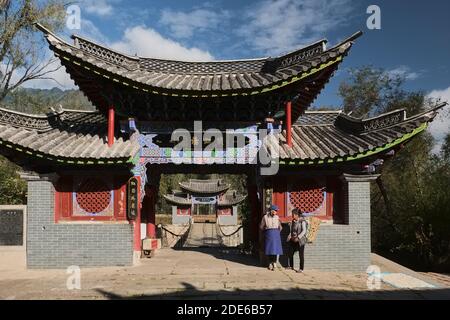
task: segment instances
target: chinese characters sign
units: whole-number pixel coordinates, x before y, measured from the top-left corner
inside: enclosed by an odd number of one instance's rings
[[[128,192],[127,201],[127,215],[129,220],[134,220],[137,218],[139,205],[139,195],[138,190],[139,186],[139,182],[137,177],[133,177],[129,179],[128,183],[127,194]]]

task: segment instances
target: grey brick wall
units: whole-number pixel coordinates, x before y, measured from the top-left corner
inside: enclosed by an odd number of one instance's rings
[[[186,224],[190,222],[190,216],[186,215],[177,215],[177,208],[176,206],[172,206],[172,224]]]
[[[238,224],[238,221],[237,212],[235,213],[232,214],[234,215],[225,216],[227,215],[222,215],[218,216],[218,220],[221,225],[233,225],[233,226]],[[234,211],[236,211],[235,209]]]
[[[307,244],[305,248],[305,269],[311,269],[335,271],[364,272],[370,264],[371,241],[370,234],[370,181],[349,181],[345,191],[345,205],[347,224],[339,225],[321,225],[316,239],[313,244]],[[282,234],[282,239],[284,243],[288,233],[288,225],[285,225]],[[299,264],[298,253],[294,259],[294,268],[298,268]],[[279,258],[282,264],[286,264],[286,255]],[[284,252],[287,253],[286,242]]]
[[[54,224],[54,187],[50,181],[37,180],[28,182],[28,208],[27,231],[27,262],[28,268],[65,268],[72,265],[83,267],[133,265],[133,227],[129,224]]]

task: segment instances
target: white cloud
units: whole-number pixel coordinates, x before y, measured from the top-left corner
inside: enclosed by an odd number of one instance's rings
[[[122,39],[119,41],[111,44],[111,47],[121,52],[127,53],[131,55],[137,54],[141,56],[145,56],[164,59],[173,59],[189,61],[210,61],[215,59],[209,52],[194,47],[188,48],[173,40],[164,37],[153,29],[142,26],[137,26],[135,27],[126,29]]]
[[[403,65],[398,67],[391,70],[386,71],[386,72],[389,76],[394,78],[396,77],[400,77],[405,79],[406,80],[415,80],[420,77],[420,73],[411,71],[411,68]]]
[[[216,12],[208,9],[196,9],[190,12],[175,11],[167,9],[162,11],[160,22],[169,28],[175,38],[189,38],[193,36],[195,32],[199,32],[214,29],[218,27],[220,23],[229,18],[229,13],[225,11]]]
[[[450,107],[446,106],[440,111],[438,115],[430,125],[429,130],[430,132],[436,140],[437,143],[433,150],[433,153],[437,153],[440,151],[446,135],[450,133]],[[442,90],[434,90],[430,92],[427,96],[427,98],[435,99],[439,99],[443,102],[448,101],[446,102],[450,103],[450,87]]]
[[[154,30],[143,26],[137,26],[132,28],[126,29],[120,41],[112,43],[101,32],[90,20],[83,19],[80,34],[88,38],[104,44],[121,52],[133,55],[137,53],[142,56],[146,56],[165,59],[176,59],[188,61],[210,61],[215,59],[209,52],[193,47],[191,48],[186,47],[175,41],[164,37]],[[53,79],[37,79],[25,83],[23,87],[31,88],[50,89],[56,87],[65,90],[72,89],[76,89],[77,87],[63,66],[56,71],[48,74],[45,77]],[[50,69],[60,66],[59,61],[58,60]],[[20,71],[14,76],[18,79]],[[0,64],[0,71],[5,67]],[[48,56],[54,55],[47,49],[49,52]]]
[[[84,1],[82,9],[86,10],[88,13],[93,14],[100,16],[108,16],[112,14],[113,12],[113,6],[106,0],[94,0],[96,1],[90,0],[86,0],[88,1]]]
[[[246,39],[246,40],[254,49],[259,50],[271,55],[295,49],[300,46],[309,44],[314,41],[322,38],[324,33],[346,22],[352,10],[352,4],[347,0],[336,0],[332,1],[328,0],[266,0],[248,9],[244,17],[249,23],[243,26],[238,29],[238,34]]]

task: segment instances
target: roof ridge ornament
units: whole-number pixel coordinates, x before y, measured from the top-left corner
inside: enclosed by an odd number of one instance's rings
[[[329,49],[327,50],[331,50],[336,48],[346,43],[352,42],[352,43],[358,38],[363,35],[363,32],[359,30],[350,36],[341,41],[337,44]]]
[[[349,115],[342,113],[338,115],[335,121],[335,126],[345,131],[359,134],[366,132],[380,129],[388,127],[397,124],[406,120],[406,113],[405,109],[399,109],[367,119],[355,118]]]
[[[271,57],[267,58],[261,70],[266,73],[273,73],[279,69],[283,69],[299,63],[307,59],[320,54],[324,52],[326,40],[325,39],[310,45],[302,48],[281,56],[275,58]]]
[[[140,58],[127,55],[116,51],[112,49],[98,44],[92,41],[73,35],[72,38],[75,39],[77,45],[77,49],[85,53],[96,56],[108,62],[124,67],[130,71],[134,71],[140,69],[140,63],[139,65]]]
[[[355,118],[346,113],[340,113],[337,117],[334,123],[335,126],[347,132],[359,134],[372,131],[386,128],[406,121],[410,121],[428,114],[431,113],[430,117],[434,118],[438,110],[447,105],[447,102],[443,102],[438,104],[430,109],[424,111],[408,118],[405,109],[398,109],[366,119]]]
[[[196,112],[209,102],[218,110],[228,104],[227,99],[241,99],[251,106],[256,97],[265,95],[270,102],[270,96],[281,94],[289,96],[289,100],[298,95],[298,101],[293,107],[293,119],[297,119],[299,113],[311,104],[347,54],[351,47],[351,42],[342,43],[335,49],[329,49],[325,51],[324,40],[276,58],[236,60],[232,61],[192,62],[133,57],[102,46],[78,36],[74,36],[78,42],[78,47],[56,37],[46,28],[38,24],[37,27],[44,32],[50,47],[90,101],[101,110],[111,103],[105,95],[109,85],[122,94],[127,101],[142,96],[146,99],[161,96],[163,101],[172,100],[174,107],[189,111],[189,119],[198,116],[204,120],[217,119],[217,112]],[[240,105],[232,103],[224,120],[237,121],[261,121],[267,112],[261,109],[250,108],[249,112],[241,113],[237,110]],[[147,103],[142,113],[153,120],[167,120],[173,118],[173,114],[153,111]],[[131,103],[124,103],[125,114],[136,116],[140,111],[132,110]],[[274,100],[266,107],[273,111],[280,109]],[[181,101],[186,98],[195,99],[186,108]],[[199,105],[194,112],[190,112],[194,104]],[[353,40],[361,33],[357,33],[348,39]]]

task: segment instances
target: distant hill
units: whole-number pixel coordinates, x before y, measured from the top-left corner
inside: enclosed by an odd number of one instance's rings
[[[44,89],[20,88],[7,96],[0,104],[0,106],[22,112],[37,114],[49,112],[51,107],[55,108],[61,105],[64,109],[85,110],[95,110],[95,108],[88,100],[80,90],[62,90],[58,88]]]

